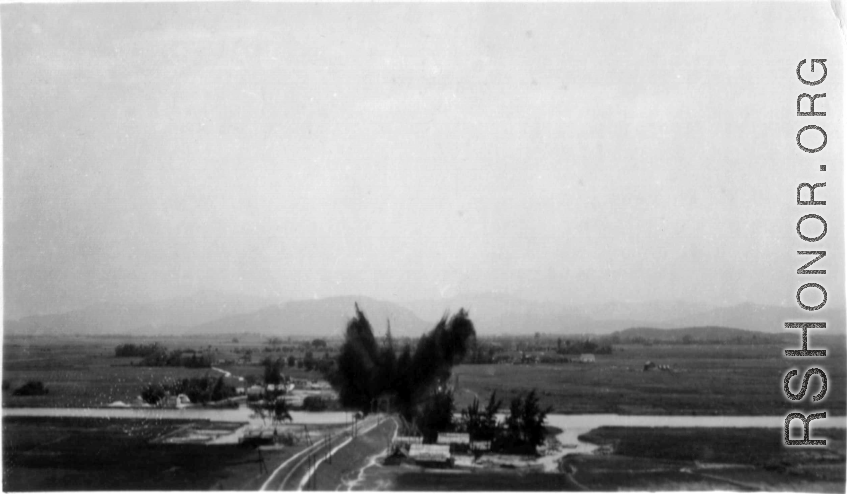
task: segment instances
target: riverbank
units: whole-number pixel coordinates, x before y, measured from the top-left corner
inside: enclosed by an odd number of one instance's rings
[[[453,373],[460,385],[455,398],[458,409],[467,406],[478,396],[484,403],[492,391],[507,404],[515,397],[535,388],[543,405],[553,407],[553,412],[559,414],[614,414],[623,415],[720,416],[733,415],[762,416],[785,415],[788,406],[781,385],[774,385],[775,376],[785,376],[784,345],[764,343],[760,344],[634,345],[615,345],[611,354],[596,354],[594,363],[481,364],[456,366]],[[818,335],[817,344],[826,349],[832,362],[844,362],[847,358],[847,348],[843,335]],[[827,409],[842,415],[847,407],[847,386],[831,387],[827,393]],[[840,365],[825,369],[831,382],[847,382],[847,367]],[[669,366],[670,371],[643,371],[647,361]]]
[[[228,422],[245,422],[253,424],[263,424],[262,418],[254,417],[253,411],[243,404],[237,408],[203,408],[199,407],[178,409],[150,408],[63,408],[29,407],[2,408],[3,417],[56,417],[101,418],[143,419],[154,420],[210,420]],[[300,424],[342,424],[349,423],[352,419],[352,413],[342,411],[320,412],[291,411],[292,422]]]
[[[498,460],[494,454],[464,468],[435,470],[406,465],[384,468],[379,460],[393,433],[387,421],[377,433],[380,438],[355,444],[368,450],[345,458],[346,453],[336,457],[335,467],[346,465],[340,475],[334,475],[322,464],[316,477],[320,488],[336,488],[327,484],[345,484],[355,489],[434,490],[572,490],[584,485],[594,490],[612,490],[632,484],[647,490],[712,489],[737,489],[749,484],[765,490],[799,489],[814,492],[843,491],[845,417],[832,417],[814,422],[813,437],[824,431],[833,442],[826,448],[797,448],[796,454],[825,461],[826,468],[795,456],[781,457],[781,427],[785,417],[754,417],[583,415],[549,414],[547,455],[538,458]],[[260,468],[260,458],[271,471],[304,448],[305,444],[262,451],[237,446],[237,440],[223,441],[233,434],[214,440],[222,444],[156,444],[159,437],[186,439],[235,426],[252,427],[262,424],[245,409],[199,409],[17,408],[3,410],[4,487],[8,490],[200,490],[205,489],[256,490],[269,475]],[[306,425],[317,441],[322,430],[344,428],[351,416],[343,412],[293,412],[293,430]]]
[[[195,423],[189,420],[155,420],[61,417],[4,417],[3,422],[3,491],[148,490],[208,490],[219,484],[233,489],[238,487],[232,480],[233,473],[245,467],[252,472],[259,472],[258,456],[255,450],[229,445],[211,447],[193,444],[152,444],[152,440]]]
[[[257,490],[275,467],[307,447],[309,443],[304,436],[296,444],[279,448],[256,448],[239,446],[236,441],[217,441],[212,445],[184,441],[170,442],[168,438],[179,437],[192,430],[206,430],[223,425],[206,420],[177,419],[93,417],[3,417],[3,491],[78,491],[104,490],[113,491],[138,490],[173,491],[178,490]],[[312,442],[319,441],[324,433],[337,431],[344,425],[314,424],[309,428]],[[282,426],[281,429],[303,427],[299,424]]]
[[[814,436],[827,438],[827,448],[785,448],[782,444],[782,430],[778,428],[639,427],[600,427],[580,435],[579,440],[596,445],[595,454],[568,455],[561,461],[561,470],[572,475],[575,481],[589,489],[602,491],[617,490],[625,485],[628,489],[647,491],[666,490],[740,490],[823,492],[845,492],[845,429],[814,428]]]

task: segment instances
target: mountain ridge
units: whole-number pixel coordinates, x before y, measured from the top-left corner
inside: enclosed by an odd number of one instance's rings
[[[262,333],[291,335],[298,334],[342,335],[347,322],[354,314],[354,307],[357,302],[372,324],[375,334],[384,334],[388,319],[396,336],[415,337],[432,328],[443,315],[453,313],[460,308],[467,309],[480,335],[573,334],[606,334],[638,327],[651,327],[664,329],[715,326],[728,327],[767,333],[784,333],[783,322],[791,320],[808,320],[808,315],[796,308],[747,303],[721,307],[708,307],[701,303],[684,301],[616,302],[585,305],[572,305],[533,301],[502,293],[475,293],[440,299],[410,301],[399,303],[358,295],[350,295],[279,302],[264,298],[223,292],[203,291],[188,296],[138,304],[99,303],[74,311],[4,321],[6,331],[12,334],[116,334],[133,332],[139,334],[175,333],[196,334]],[[844,309],[833,306],[825,315],[830,329],[844,328]]]

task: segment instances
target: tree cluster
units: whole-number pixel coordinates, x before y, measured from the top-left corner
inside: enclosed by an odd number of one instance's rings
[[[331,403],[322,396],[308,396],[304,398],[302,408],[307,411],[315,412],[324,411],[328,409]]]
[[[546,431],[544,424],[547,415],[552,408],[541,408],[534,389],[525,398],[517,397],[512,400],[510,404],[509,414],[505,421],[505,433],[498,438],[498,447],[503,448],[513,449],[528,446],[533,449],[544,442]]]
[[[125,344],[119,345],[115,347],[115,357],[146,357],[150,355],[165,350],[159,343],[145,344],[136,344],[129,343]]]
[[[429,400],[430,392],[449,378],[452,367],[463,359],[467,353],[471,339],[475,337],[475,331],[466,311],[462,310],[448,319],[446,314],[431,331],[421,337],[413,350],[409,344],[404,345],[398,355],[389,325],[384,341],[378,342],[364,313],[355,305],[356,316],[348,322],[343,345],[337,358],[335,367],[328,377],[339,394],[339,400],[342,406],[360,410],[365,413],[388,402],[408,420],[420,415]]]
[[[601,354],[611,354],[613,350],[611,344],[607,343],[602,343],[591,340],[575,341],[566,340],[563,345],[560,338],[559,340],[557,349],[557,353],[562,354],[582,354],[586,353]]]
[[[307,351],[303,359],[298,360],[292,355],[287,358],[279,357],[274,359],[269,356],[264,358],[260,364],[264,367],[265,383],[270,384],[279,384],[280,380],[280,375],[285,367],[303,369],[307,371],[316,370],[326,375],[330,374],[335,363],[334,360],[325,355],[323,358],[316,358],[311,351]]]
[[[248,405],[252,412],[254,417],[260,418],[264,423],[267,418],[270,418],[274,424],[281,423],[286,420],[290,422],[293,420],[290,414],[288,406],[285,400],[281,398],[274,400],[266,400],[262,402],[253,403]]]
[[[266,357],[262,362],[264,369],[264,380],[265,384],[271,384],[276,385],[282,383],[282,370],[286,364],[282,358],[272,359],[270,357]]]
[[[210,355],[204,354],[199,354],[195,351],[186,349],[178,349],[170,351],[163,347],[159,347],[155,352],[148,355],[143,358],[139,365],[153,367],[160,367],[164,366],[175,367],[202,368],[210,368],[212,365],[212,359]]]
[[[152,405],[158,404],[167,396],[177,396],[184,393],[193,403],[205,403],[223,400],[236,395],[233,388],[225,385],[223,375],[216,379],[208,376],[201,377],[187,378],[180,380],[171,380],[160,383],[150,383],[141,390],[141,396],[144,401]]]
[[[498,421],[497,414],[502,404],[502,400],[496,400],[496,392],[492,392],[489,398],[489,401],[485,408],[481,408],[479,400],[475,398],[471,405],[461,411],[461,421],[464,425],[465,430],[474,441],[493,441],[501,431],[501,425]]]
[[[502,350],[502,347],[489,344],[479,343],[475,341],[463,363],[468,364],[491,364],[495,362],[495,355]]]
[[[44,395],[49,393],[49,391],[44,385],[41,381],[29,381],[12,392],[14,396],[33,396]]]
[[[524,396],[518,396],[511,401],[508,414],[503,422],[499,421],[497,415],[502,404],[502,400],[497,400],[496,393],[492,393],[486,406],[482,408],[478,399],[461,411],[461,416],[458,421],[454,420],[453,394],[450,390],[435,392],[424,408],[424,412],[416,421],[417,428],[422,435],[425,443],[431,443],[436,441],[438,433],[456,431],[468,433],[472,441],[490,441],[492,450],[507,453],[521,453],[534,454],[537,447],[544,443],[546,435],[545,420],[551,408],[541,408],[535,389]]]

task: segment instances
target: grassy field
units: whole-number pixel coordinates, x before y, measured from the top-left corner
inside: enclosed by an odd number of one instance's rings
[[[789,360],[781,356],[784,348],[778,345],[739,346],[721,345],[688,345],[616,346],[612,355],[596,355],[596,364],[463,365],[453,369],[459,383],[456,401],[461,408],[478,396],[485,401],[493,390],[507,403],[510,398],[534,388],[539,392],[542,405],[550,405],[558,413],[683,414],[750,415],[781,415],[792,406],[783,393],[783,377],[789,369],[796,368],[802,375],[809,366],[819,365],[827,372],[830,383],[847,383],[843,340],[827,345],[829,353],[825,359]],[[820,404],[833,415],[845,415],[845,387],[830,385],[825,400]],[[670,365],[674,372],[642,372],[646,361]],[[818,392],[819,384],[814,380],[810,382],[810,394]]]
[[[3,491],[145,490],[205,490],[216,488],[231,490],[254,487],[259,474],[258,454],[254,449],[237,446],[217,446],[150,444],[151,439],[185,425],[183,421],[149,421],[112,419],[26,418],[6,418],[3,422]],[[268,466],[279,459],[266,456]],[[282,452],[288,456],[297,449]]]
[[[424,472],[416,471],[402,473],[396,476],[391,486],[391,490],[402,491],[543,491],[576,491],[581,490],[567,475],[561,474],[530,473],[522,474],[517,473],[477,472]]]
[[[169,348],[217,349],[219,358],[235,358],[234,349],[251,349],[256,355],[265,356],[261,351],[264,339],[257,337],[239,337],[239,343],[233,343],[231,337],[159,338],[142,339],[78,337],[69,336],[60,338],[50,337],[27,338],[23,337],[5,337],[3,352],[3,380],[9,382],[11,389],[3,392],[3,407],[96,407],[119,401],[128,402],[136,398],[146,384],[172,378],[176,379],[208,375],[216,377],[222,374],[210,369],[191,369],[179,367],[137,367],[140,358],[118,358],[114,356],[114,348],[121,343],[150,343],[157,341]],[[48,395],[25,397],[12,396],[11,391],[30,380],[42,381],[49,390]],[[263,368],[257,365],[221,365],[220,367],[241,376],[252,375],[261,380]],[[284,372],[298,378],[319,379],[321,374],[294,368],[286,368]]]
[[[786,448],[781,443],[781,430],[760,428],[742,429],[716,428],[643,428],[601,427],[581,436],[580,439],[604,446],[607,454],[565,457],[561,469],[571,473],[576,481],[590,490],[616,490],[622,486],[637,490],[767,490],[817,492],[845,492],[845,430],[814,429],[814,437],[827,437],[828,445],[824,448]]]
[[[781,345],[692,345],[616,346],[612,355],[597,355],[595,364],[570,363],[525,365],[498,364],[457,366],[453,371],[458,378],[457,406],[464,407],[477,395],[484,401],[495,389],[507,407],[510,398],[534,388],[539,391],[542,405],[551,405],[559,413],[689,414],[780,415],[792,406],[782,392],[782,380],[788,369],[797,368],[802,375],[809,366],[818,365],[825,369],[831,383],[847,382],[844,339],[827,341],[820,338],[811,340],[814,348],[827,347],[830,354],[824,359],[789,360],[781,356],[784,349]],[[132,367],[139,359],[113,357],[115,345],[126,342],[143,343],[159,341],[169,348],[210,348],[221,358],[233,357],[248,349],[258,356],[282,354],[263,352],[265,337],[241,336],[236,344],[231,337],[211,337],[143,338],[135,339],[80,337],[48,338],[4,338],[3,379],[9,381],[13,389],[30,380],[42,380],[51,392],[47,396],[15,397],[8,391],[3,392],[3,406],[101,406],[118,400],[127,402],[135,398],[145,384],[166,379],[219,374],[211,370],[173,367]],[[823,405],[832,415],[844,415],[847,399],[844,386],[830,386]],[[262,376],[262,368],[256,365],[218,365],[238,376]],[[297,378],[320,379],[319,372],[287,367],[282,371]],[[674,372],[642,372],[645,361],[670,365]],[[810,382],[810,392],[818,389],[817,379]],[[284,342],[292,349],[298,342]],[[301,354],[302,349],[290,353]]]
[[[178,378],[220,374],[208,369],[134,367],[129,364],[139,359],[114,358],[114,342],[90,341],[69,339],[65,340],[36,340],[32,342],[11,341],[7,339],[4,345],[3,380],[9,381],[12,390],[29,380],[42,381],[50,392],[45,396],[17,397],[7,390],[3,392],[3,407],[28,406],[45,407],[49,406],[70,407],[84,407],[101,406],[118,400],[129,401],[138,396],[143,386],[151,382],[159,382],[169,377]]]

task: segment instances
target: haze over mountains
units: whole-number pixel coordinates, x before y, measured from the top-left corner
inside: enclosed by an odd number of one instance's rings
[[[351,296],[281,302],[264,298],[209,291],[202,291],[186,297],[141,304],[123,304],[103,303],[64,313],[25,317],[16,321],[5,320],[5,331],[11,334],[172,334],[176,333],[199,334],[263,333],[287,336],[319,335],[324,336],[340,336],[357,303],[369,318],[376,334],[384,334],[388,320],[395,336],[415,337],[430,329],[445,312],[455,313],[459,308],[468,309],[480,335],[549,333],[556,334],[603,334],[635,327],[678,328],[705,326],[720,326],[766,332],[782,332],[782,322],[790,320],[811,320],[795,308],[747,304],[719,307],[682,301],[642,303],[611,302],[607,304],[578,305],[572,306],[526,300],[502,293],[470,294],[436,300],[420,300],[397,303],[360,296]],[[844,328],[844,310],[833,307],[824,317],[831,329]]]
[[[200,291],[189,296],[137,304],[99,303],[77,310],[60,313],[25,317],[15,321],[4,320],[5,332],[26,332],[32,334],[60,332],[96,334],[123,333],[139,331],[145,333],[159,333],[177,329],[186,328],[231,315],[252,312],[271,304],[271,300],[258,297],[213,291]]]
[[[408,309],[393,303],[364,297],[354,297],[350,296],[319,299],[294,301],[268,306],[253,312],[230,316],[205,323],[191,328],[191,332],[216,334],[220,333],[243,332],[274,333],[286,335],[306,335],[343,336],[347,321],[354,315],[355,303],[364,311],[370,321],[375,333],[380,334],[385,333],[387,321],[391,321],[392,333],[399,336],[418,336],[431,328],[432,324],[421,319]]]

